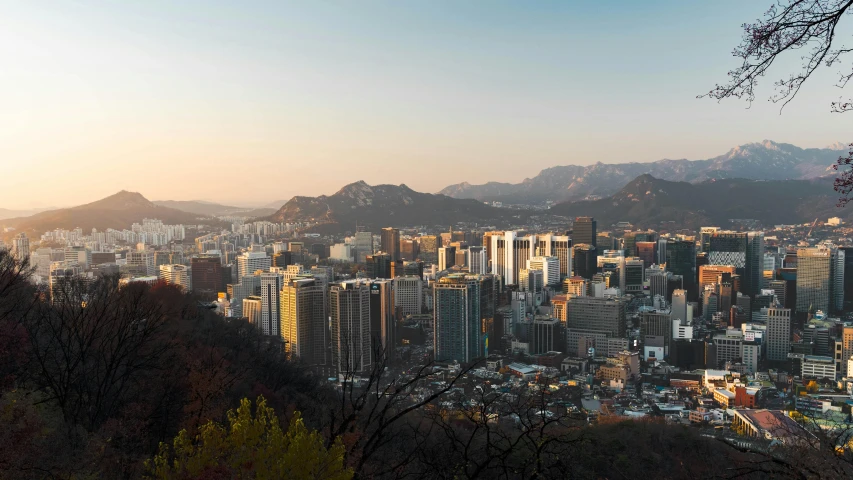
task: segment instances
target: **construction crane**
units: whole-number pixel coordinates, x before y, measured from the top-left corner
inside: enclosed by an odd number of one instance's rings
[[[806,236],[806,238],[810,238],[813,230],[816,225],[818,218],[816,218],[810,228]]]

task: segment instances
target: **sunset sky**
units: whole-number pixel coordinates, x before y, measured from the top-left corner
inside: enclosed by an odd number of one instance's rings
[[[730,54],[740,37],[740,24],[759,17],[772,0],[658,1],[318,1],[0,1],[0,162],[3,168],[0,207],[68,206],[93,201],[122,189],[137,191],[152,200],[205,200],[251,206],[297,195],[331,194],[349,182],[406,184],[417,190],[433,192],[457,182],[519,181],[553,165],[714,157],[736,145],[770,139],[809,148],[850,140],[852,117],[829,113],[829,104],[845,93],[833,87],[837,68],[816,76],[780,115],[779,106],[766,102],[774,78],[767,78],[756,105],[696,99],[738,64]]]

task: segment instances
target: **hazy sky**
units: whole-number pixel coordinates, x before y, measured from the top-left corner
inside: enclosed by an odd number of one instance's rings
[[[783,113],[763,97],[749,110],[744,103],[695,100],[738,63],[730,54],[740,37],[740,24],[758,17],[772,1],[500,1],[496,0],[342,1],[58,1],[0,0],[0,163],[3,167],[0,208],[84,204],[123,189],[138,191],[150,199],[204,199],[233,204],[259,204],[296,195],[331,194],[345,184],[362,179],[370,183],[405,183],[416,190],[433,192],[457,182],[519,181],[555,164],[712,158],[739,144],[770,139],[812,148],[849,140],[852,117],[829,114],[829,103],[843,93],[833,87],[834,70],[814,79]]]

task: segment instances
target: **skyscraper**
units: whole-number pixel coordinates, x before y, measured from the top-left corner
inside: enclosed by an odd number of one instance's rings
[[[763,280],[764,236],[763,232],[744,232],[718,231],[711,234],[709,240],[708,260],[711,265],[731,265],[735,267],[737,272],[741,277],[741,292],[752,297],[759,295]]]
[[[211,297],[218,293],[226,290],[225,285],[223,268],[220,257],[216,255],[207,255],[203,254],[191,259],[191,271],[193,290],[198,293],[207,294]]]
[[[239,282],[243,277],[252,275],[258,270],[265,271],[269,271],[271,264],[271,258],[266,253],[262,245],[252,245],[249,251],[245,252],[237,257],[237,281]]]
[[[597,222],[591,217],[577,217],[574,222],[572,237],[573,245],[586,244],[595,247],[597,246],[597,239],[596,226]]]
[[[29,259],[30,255],[30,245],[29,240],[25,233],[22,232],[15,236],[13,240],[11,252],[14,258],[20,262],[22,262]]]
[[[260,275],[262,305],[260,330],[266,335],[281,336],[280,328],[281,324],[280,296],[283,285],[283,275],[277,272],[265,272]]]
[[[527,260],[526,267],[529,270],[538,270],[542,272],[544,284],[550,286],[560,285],[560,281],[561,277],[559,259],[553,256],[535,256]]]
[[[394,297],[392,290],[392,280],[371,280],[369,284],[370,298],[369,304],[370,320],[371,353],[375,358],[378,353],[382,352],[389,363],[395,359],[396,335],[396,329]]]
[[[579,337],[598,338],[604,341],[608,338],[626,338],[626,326],[627,304],[624,299],[615,297],[601,298],[582,296],[569,298],[567,306],[567,351],[572,352],[577,352]]]
[[[432,235],[424,235],[419,238],[419,258],[426,263],[433,264],[438,264],[438,250],[442,245],[440,236]]]
[[[439,271],[443,271],[448,269],[456,265],[456,247],[452,246],[445,247],[440,247],[438,250],[438,267]]]
[[[246,316],[243,310],[243,299],[253,296],[257,296],[260,298],[260,275],[251,275],[242,278],[237,284],[227,284],[226,289],[231,304],[232,312],[233,318],[242,318]],[[260,321],[260,309],[257,316]]]
[[[374,254],[373,236],[371,232],[357,232],[354,237],[356,256],[356,263],[364,263],[366,260],[366,256]]]
[[[573,261],[574,259],[573,272],[574,276],[581,277],[585,279],[590,280],[597,270],[597,254],[596,249],[593,245],[587,244],[579,244],[573,246]]]
[[[559,271],[560,279],[571,276],[572,268],[572,240],[566,235],[560,235],[546,234],[537,237],[537,245],[535,256],[556,257],[559,263]]]
[[[250,296],[243,299],[241,303],[241,310],[243,313],[243,317],[247,318],[247,322],[259,328],[261,320],[262,299],[257,296]]]
[[[797,254],[798,263],[797,267],[796,304],[796,312],[814,312],[818,310],[828,312],[830,304],[831,266],[831,250],[824,247],[798,249]]]
[[[485,248],[481,246],[471,246],[466,251],[468,258],[468,268],[470,273],[475,274],[484,274],[488,273],[488,263]]]
[[[326,313],[326,289],[313,278],[294,278],[284,283],[280,295],[280,314],[281,322],[280,331],[287,351],[307,363],[313,365],[323,365],[327,363],[326,351],[329,338]]]
[[[845,301],[844,287],[846,264],[846,253],[843,249],[832,247],[831,254],[830,310],[834,312],[842,312],[844,308],[844,299]]]
[[[682,240],[670,238],[666,244],[666,269],[676,276],[683,276],[683,289],[688,291],[688,299],[698,298],[698,289],[696,285],[697,272],[696,271],[696,260],[695,243],[688,240]]]
[[[389,254],[391,258],[391,261],[396,261],[400,260],[400,233],[398,229],[390,227],[382,228],[380,240],[382,251]]]
[[[435,359],[439,361],[450,361],[455,360],[461,363],[468,363],[481,356],[481,309],[482,305],[481,290],[481,275],[452,274],[442,278],[435,284],[433,293],[435,321],[434,332],[434,349]]]
[[[842,332],[841,374],[846,377],[853,375],[853,373],[849,368],[851,357],[853,357],[853,326],[844,326]]]
[[[423,302],[423,283],[420,277],[414,276],[406,276],[402,277],[397,277],[393,280],[394,298],[394,306],[399,309],[402,315],[419,314],[421,313]]]
[[[373,363],[371,340],[370,303],[370,291],[367,283],[351,280],[332,285],[330,291],[332,360],[339,373],[349,372],[360,373],[371,370]]]
[[[766,308],[767,316],[766,344],[767,352],[767,359],[773,361],[786,361],[790,350],[791,340],[791,310],[786,308]]]
[[[371,255],[366,256],[366,267],[367,273],[370,278],[392,278],[392,271],[391,273],[392,262],[390,254],[386,253],[378,253]]]
[[[184,291],[188,292],[192,290],[191,277],[190,268],[184,265],[169,264],[159,266],[159,278],[167,283],[181,287]]]

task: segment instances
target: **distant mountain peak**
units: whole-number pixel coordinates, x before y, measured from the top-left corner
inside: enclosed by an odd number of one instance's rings
[[[831,150],[845,151],[849,149],[850,145],[846,143],[838,141],[831,144],[824,148]]]

